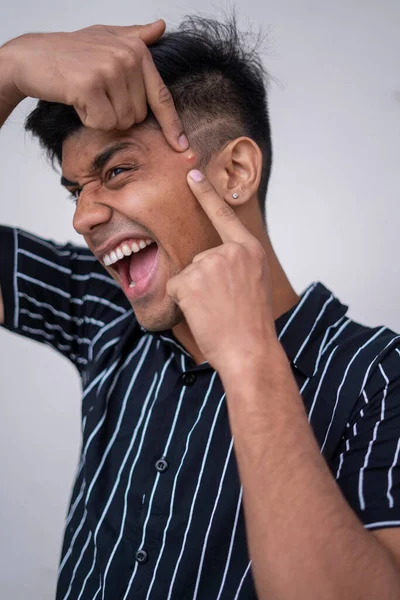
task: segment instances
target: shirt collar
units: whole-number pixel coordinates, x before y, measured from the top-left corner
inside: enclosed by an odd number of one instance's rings
[[[313,376],[322,346],[322,341],[328,330],[342,320],[349,307],[344,305],[320,282],[314,282],[301,295],[300,300],[292,309],[276,320],[276,329],[278,337],[291,363],[307,377]]]
[[[290,310],[276,320],[275,324],[278,337],[291,363],[307,377],[313,376],[322,345],[323,338],[330,327],[335,325],[344,318],[348,308],[339,301],[322,283],[314,282],[301,294],[299,302]],[[156,332],[150,332],[141,326],[142,332],[151,333],[161,341],[170,345],[185,354],[191,367],[195,365],[191,356],[183,347],[174,336],[171,330]],[[203,363],[196,367],[202,369],[209,367],[209,363]]]

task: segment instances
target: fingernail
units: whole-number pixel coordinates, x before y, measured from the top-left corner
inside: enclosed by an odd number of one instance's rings
[[[178,142],[180,147],[184,150],[188,149],[189,147],[189,143],[187,138],[185,134],[182,134],[179,138]]]
[[[196,170],[191,170],[189,173],[190,178],[195,182],[200,182],[204,180],[204,176],[200,171]]]

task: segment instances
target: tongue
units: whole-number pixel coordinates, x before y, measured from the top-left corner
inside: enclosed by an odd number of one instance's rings
[[[158,250],[158,245],[154,243],[149,246],[132,255],[130,262],[129,269],[129,273],[131,281],[135,282],[135,283],[146,277],[149,273],[155,261]]]

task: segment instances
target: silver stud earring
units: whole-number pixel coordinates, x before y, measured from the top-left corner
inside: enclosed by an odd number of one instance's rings
[[[233,193],[232,196],[235,200],[236,199],[239,197],[239,194],[237,193]]]

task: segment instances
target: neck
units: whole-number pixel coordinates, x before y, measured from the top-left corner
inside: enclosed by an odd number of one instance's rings
[[[256,227],[248,228],[254,236],[255,235],[262,245],[266,253],[269,266],[271,291],[272,295],[272,308],[274,320],[276,320],[296,305],[299,301],[299,297],[295,292],[286,275],[276,255],[267,232],[264,225],[260,225]],[[174,335],[191,355],[198,365],[206,360],[200,351],[196,343],[186,322],[184,321],[173,328]]]

